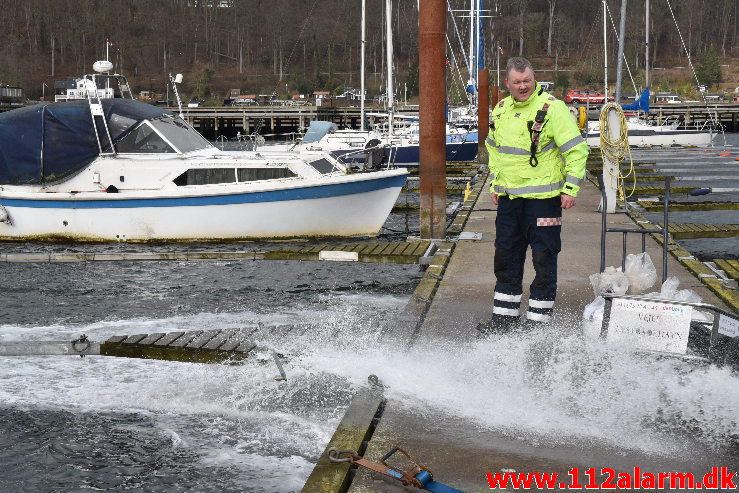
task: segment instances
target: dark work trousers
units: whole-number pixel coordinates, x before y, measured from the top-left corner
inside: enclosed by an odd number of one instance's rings
[[[533,263],[536,274],[530,288],[529,306],[526,319],[542,322],[549,321],[553,309],[556,292],[557,276],[557,256],[561,249],[561,219],[562,215],[561,200],[559,196],[547,199],[511,198],[507,196],[500,196],[497,210],[494,267],[496,281],[493,311],[494,317],[519,317],[520,311],[524,265],[527,249],[531,246]]]

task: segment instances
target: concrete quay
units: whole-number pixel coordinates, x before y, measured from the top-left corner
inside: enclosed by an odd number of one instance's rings
[[[391,397],[383,398],[374,389],[358,392],[358,400],[365,403],[361,412],[350,407],[346,419],[352,422],[354,438],[350,440],[341,425],[328,446],[356,443],[355,449],[366,459],[376,462],[396,445],[403,448],[432,471],[435,480],[466,492],[491,491],[485,474],[503,472],[534,473],[555,472],[559,474],[559,489],[570,483],[569,471],[578,466],[581,484],[585,469],[608,467],[629,473],[638,465],[641,471],[694,473],[699,479],[714,466],[725,465],[735,472],[739,459],[739,448],[735,442],[731,446],[713,449],[700,446],[679,454],[653,454],[638,448],[622,447],[596,440],[575,437],[561,440],[538,436],[536,430],[486,426],[473,418],[445,412],[443,408],[424,408],[423,412]],[[473,345],[478,338],[476,324],[491,317],[494,286],[493,261],[496,209],[488,193],[487,182],[470,207],[462,232],[475,239],[462,239],[442,249],[433,288],[423,288],[432,295],[430,300],[415,295],[387,337],[397,340],[396,346],[407,346],[411,358],[425,356],[424,348],[448,348],[452,352],[465,345]],[[596,187],[586,182],[573,209],[564,211],[562,235],[563,248],[559,258],[559,286],[553,324],[557,331],[579,334],[584,306],[595,298],[588,277],[600,270],[600,245],[601,213],[597,211],[600,195]],[[326,477],[326,471],[349,470],[347,464],[330,466],[324,451],[303,492],[348,492],[352,493],[420,491],[362,468],[338,480]],[[680,288],[696,291],[705,302],[730,311],[737,309],[727,305],[675,258],[669,257],[667,274],[680,280]],[[621,234],[608,234],[606,250],[606,266],[621,266],[622,240]],[[652,290],[660,290],[662,247],[647,235],[647,249],[657,269],[658,282]],[[609,227],[634,227],[634,222],[627,214],[612,214],[607,219]],[[641,251],[641,235],[629,234],[627,254]],[[500,400],[516,400],[515,390],[490,387],[488,393],[500,392]],[[533,272],[529,253],[524,281],[524,307]],[[550,338],[544,334],[530,347],[543,352]],[[371,423],[357,427],[356,420],[362,413],[373,418]],[[490,344],[513,345],[511,336],[497,340],[493,335]],[[579,417],[587,424],[587,410],[582,410]],[[602,399],[606,406],[608,396],[592,395],[593,399]],[[556,398],[543,388],[542,398]],[[598,483],[607,478],[597,473]]]

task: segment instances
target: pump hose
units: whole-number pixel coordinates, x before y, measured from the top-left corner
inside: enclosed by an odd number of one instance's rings
[[[633,160],[631,154],[628,139],[628,129],[625,117],[621,106],[614,103],[607,103],[601,109],[599,122],[600,126],[600,150],[604,165],[604,170],[606,161],[614,163],[616,167],[616,174],[610,173],[612,182],[616,179],[616,187],[618,191],[620,199],[624,200],[634,194],[636,187],[636,177]],[[612,109],[617,112],[619,119],[619,132],[620,136],[617,138],[612,138],[613,132],[608,117],[608,112]],[[630,177],[633,179],[633,186],[631,192],[626,196],[623,184],[625,179]],[[620,162],[628,155],[629,165],[629,171],[625,174],[621,174]]]

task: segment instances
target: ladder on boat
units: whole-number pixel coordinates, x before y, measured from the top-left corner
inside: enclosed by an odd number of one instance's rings
[[[105,115],[101,100],[96,90],[94,96],[87,90],[88,102],[91,112],[92,121],[95,134],[99,149],[100,155],[115,155],[116,153],[115,149]],[[101,137],[103,137],[108,139],[104,148]],[[101,136],[100,124],[101,123],[105,133]]]

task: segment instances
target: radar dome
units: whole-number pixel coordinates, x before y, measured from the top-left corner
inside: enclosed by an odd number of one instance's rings
[[[99,60],[101,61],[96,61],[93,65],[93,70],[99,73],[110,72],[113,68],[113,63],[109,61],[105,60]]]

